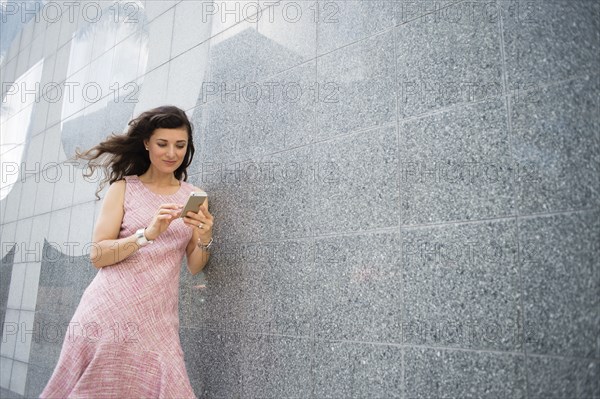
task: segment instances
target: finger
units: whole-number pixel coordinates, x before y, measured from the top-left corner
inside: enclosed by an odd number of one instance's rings
[[[181,211],[180,210],[166,209],[160,209],[158,213],[159,214],[164,214],[179,215]]]
[[[184,222],[185,224],[194,229],[198,229],[199,227],[199,223],[197,222]]]
[[[210,215],[210,211],[209,213],[207,205],[208,204],[204,203],[200,206],[200,211],[205,215]]]
[[[192,225],[197,226],[202,224],[203,226],[205,223],[203,221],[195,219],[188,219],[188,223]]]
[[[204,219],[204,217],[201,212],[196,213],[192,211],[188,211],[185,217],[189,217],[194,219],[196,220],[200,220]]]
[[[185,223],[197,225],[197,224],[202,223],[202,221],[198,219],[187,217],[185,217],[183,218]]]
[[[205,213],[207,211],[207,207],[206,202],[204,202],[200,205],[199,210],[199,214],[200,212]]]

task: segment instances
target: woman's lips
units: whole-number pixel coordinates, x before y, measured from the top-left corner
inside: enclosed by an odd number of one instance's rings
[[[176,164],[176,161],[163,161],[169,165],[171,165],[171,166]]]

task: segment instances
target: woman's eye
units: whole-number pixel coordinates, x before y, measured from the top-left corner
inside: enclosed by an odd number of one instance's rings
[[[157,144],[158,146],[162,148],[167,146],[165,145],[167,144]],[[183,149],[185,148],[185,144],[184,146],[177,146],[178,149]]]

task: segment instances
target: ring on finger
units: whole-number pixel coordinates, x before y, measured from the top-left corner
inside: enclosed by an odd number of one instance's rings
[[[201,223],[197,226],[199,228],[197,229],[202,229],[203,224]]]

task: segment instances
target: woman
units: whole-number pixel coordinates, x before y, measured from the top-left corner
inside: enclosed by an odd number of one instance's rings
[[[179,217],[190,192],[202,190],[186,182],[187,171],[193,156],[192,127],[184,111],[174,106],[163,106],[145,112],[130,122],[126,135],[115,135],[77,157],[89,160],[90,171],[102,166],[108,172],[96,194],[110,181],[93,233],[93,244],[90,254],[91,261],[99,271],[85,291],[68,327],[57,366],[40,398],[84,398],[195,398],[185,367],[179,336],[178,297],[180,267],[185,252],[189,271],[194,275],[202,270],[209,258],[212,235],[213,217],[208,211],[208,201],[204,202],[198,213],[190,212]]]

